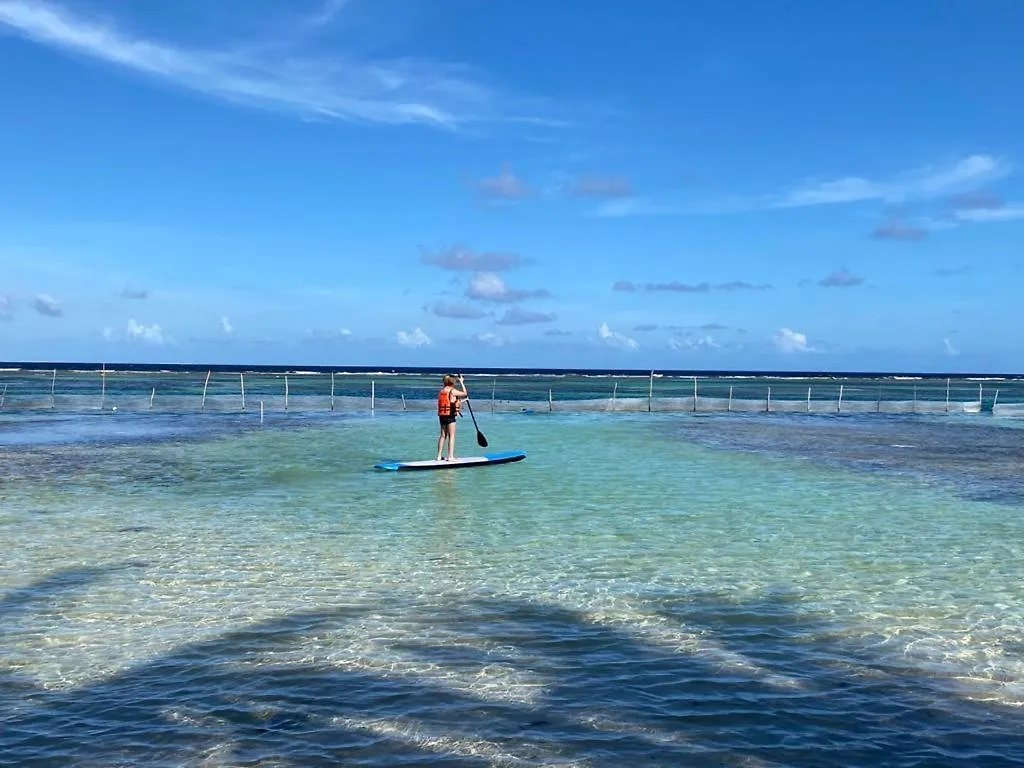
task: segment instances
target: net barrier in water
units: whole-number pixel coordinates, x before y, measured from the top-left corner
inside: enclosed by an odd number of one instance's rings
[[[967,414],[988,413],[999,416],[1024,416],[1024,378],[1002,378],[985,380],[890,377],[885,378],[678,376],[653,374],[645,375],[517,374],[467,374],[466,381],[475,409],[491,412],[559,412],[800,413]],[[0,370],[0,410],[46,410],[70,413],[115,410],[127,412],[183,413],[333,412],[344,413],[433,411],[441,374],[313,372],[293,371],[269,372],[99,370]]]

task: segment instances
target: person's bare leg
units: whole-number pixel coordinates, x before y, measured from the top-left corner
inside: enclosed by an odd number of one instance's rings
[[[449,432],[448,455],[448,460],[455,459],[456,426],[454,421],[448,426]]]
[[[436,460],[439,461],[442,459],[442,453],[444,444],[446,437],[446,426],[442,425],[440,428],[440,434],[438,439],[438,443]]]

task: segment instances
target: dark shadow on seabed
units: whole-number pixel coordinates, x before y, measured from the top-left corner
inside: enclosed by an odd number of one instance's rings
[[[0,675],[0,764],[5,766],[152,765],[434,765],[741,766],[1007,766],[1024,764],[1024,724],[1014,712],[938,691],[928,678],[887,664],[863,647],[850,647],[830,619],[807,614],[783,594],[734,604],[712,595],[662,601],[659,614],[671,626],[700,634],[702,650],[687,652],[646,640],[625,628],[594,623],[570,609],[513,600],[471,600],[431,610],[394,602],[293,614],[183,647],[103,680],[70,690],[46,691],[18,674]],[[457,642],[434,645],[410,630],[407,640],[389,647],[410,659],[473,677],[500,663],[542,683],[538,697],[529,702],[480,698],[429,675],[387,674],[387,665],[336,664],[312,658],[301,663],[274,663],[271,657],[323,639],[370,614],[389,616],[406,625],[445,629]],[[20,611],[26,594],[62,589],[67,579],[51,579],[14,595]],[[730,654],[751,664],[729,665]]]

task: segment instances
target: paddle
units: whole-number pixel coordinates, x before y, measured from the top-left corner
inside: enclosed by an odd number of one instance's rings
[[[472,407],[469,401],[468,395],[465,399],[466,405],[468,406],[473,423],[476,430],[476,436],[478,445],[485,448],[488,447],[488,442],[486,438],[480,430],[475,419],[475,415],[473,413]]]

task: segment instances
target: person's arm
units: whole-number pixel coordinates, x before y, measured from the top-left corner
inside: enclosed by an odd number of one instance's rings
[[[462,375],[459,378],[459,388],[457,389],[453,387],[452,391],[455,396],[459,398],[468,398],[468,390],[466,389],[464,381]]]

